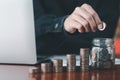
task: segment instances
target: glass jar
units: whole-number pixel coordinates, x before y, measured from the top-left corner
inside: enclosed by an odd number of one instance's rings
[[[114,65],[115,61],[114,50],[114,43],[113,39],[109,38],[95,38],[92,43],[93,43],[92,49],[91,52],[91,67],[94,69],[112,69]]]

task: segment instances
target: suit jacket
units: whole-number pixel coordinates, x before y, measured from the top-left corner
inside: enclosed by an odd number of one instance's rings
[[[38,54],[43,55],[59,54],[72,53],[78,53],[80,48],[82,47],[83,48],[85,47],[90,48],[92,44],[91,45],[93,38],[100,37],[114,38],[113,37],[115,32],[116,26],[118,20],[119,12],[119,7],[120,1],[118,0],[80,0],[33,0],[34,8],[35,24],[36,38],[36,42],[37,50]],[[93,32],[85,33],[81,33],[75,32],[74,34],[70,34],[65,31],[63,27],[64,27],[64,21],[68,15],[69,15],[74,11],[75,7],[80,6],[84,3],[86,3],[92,6],[98,14],[102,21],[106,22],[107,24],[107,26],[105,30],[103,31],[98,31],[94,33]]]

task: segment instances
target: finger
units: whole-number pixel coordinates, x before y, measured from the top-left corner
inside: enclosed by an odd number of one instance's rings
[[[82,28],[81,30],[82,26],[79,22],[75,21],[77,20],[72,20],[70,23],[72,28],[73,27],[75,29],[76,29],[81,33],[85,32],[84,31]]]
[[[83,27],[79,27],[78,32],[83,33],[85,31]]]
[[[89,24],[85,19],[80,16],[76,14],[74,14],[73,13],[72,18],[78,22],[84,27],[85,31],[85,32],[89,32],[90,30]]]
[[[88,21],[92,31],[95,32],[96,30],[96,24],[91,14],[84,9],[85,8],[79,7],[77,11],[76,12],[77,14],[81,16],[86,20]]]
[[[73,20],[69,18],[71,17],[69,16],[64,22],[64,30],[72,34],[73,33],[77,30],[74,28],[72,22],[73,24]]]
[[[93,17],[95,21],[97,26],[102,27],[102,22],[96,11],[89,5],[87,4],[83,4],[81,7],[88,11]]]

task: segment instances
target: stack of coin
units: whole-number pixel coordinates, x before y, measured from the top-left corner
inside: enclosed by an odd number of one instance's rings
[[[53,71],[56,72],[62,72],[63,70],[63,60],[61,59],[54,59],[53,62]]]
[[[52,72],[52,63],[41,63],[41,72],[43,73]]]
[[[67,71],[69,72],[77,70],[76,69],[76,58],[75,54],[67,54]]]
[[[30,68],[29,69],[29,73],[32,74],[39,73],[39,71],[37,67],[32,67]]]
[[[40,73],[37,67],[30,67],[29,70],[29,76],[32,78],[36,78],[39,73]]]
[[[80,59],[81,71],[89,71],[89,52],[90,54],[89,48],[81,48],[80,51]]]

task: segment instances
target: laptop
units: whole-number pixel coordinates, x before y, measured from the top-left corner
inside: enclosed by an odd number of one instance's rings
[[[37,62],[36,53],[35,36],[34,23],[33,8],[33,4],[32,0],[1,0],[0,5],[0,63],[3,64],[36,64]]]

